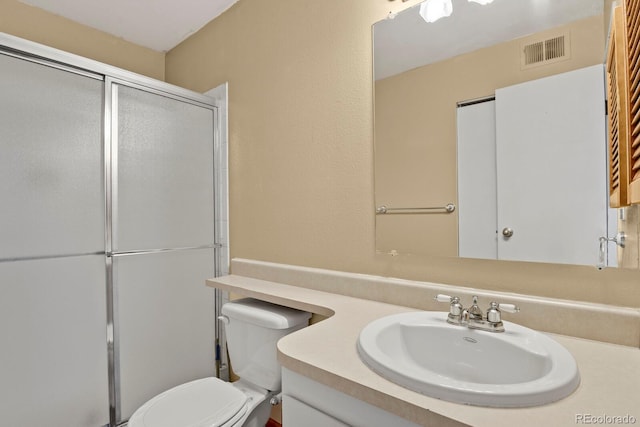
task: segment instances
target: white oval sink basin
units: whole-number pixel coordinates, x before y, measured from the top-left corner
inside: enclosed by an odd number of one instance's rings
[[[402,386],[429,396],[453,402],[480,406],[501,407],[523,407],[543,405],[566,397],[576,389],[580,382],[579,372],[573,356],[561,345],[550,337],[525,327],[504,321],[506,332],[497,333],[471,329],[446,323],[447,313],[422,311],[403,313],[385,317],[372,322],[362,330],[358,340],[358,351],[362,360],[376,373]]]

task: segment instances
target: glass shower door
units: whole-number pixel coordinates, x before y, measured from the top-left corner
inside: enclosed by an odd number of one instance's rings
[[[111,142],[112,162],[112,241],[114,308],[119,408],[118,421],[125,421],[144,402],[164,390],[194,379],[215,375],[215,323],[214,290],[205,286],[205,279],[215,276],[214,213],[214,108],[146,88],[113,82],[111,91],[113,111],[117,113],[111,126],[113,138]]]
[[[0,424],[21,427],[52,425],[101,426],[109,423],[106,342],[106,301],[104,243],[104,198],[102,130],[102,106],[104,83],[101,77],[45,65],[0,53],[0,251],[0,336],[3,340],[0,355]]]

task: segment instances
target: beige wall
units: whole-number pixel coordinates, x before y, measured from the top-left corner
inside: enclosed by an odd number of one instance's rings
[[[164,80],[165,54],[148,49],[50,13],[38,8],[26,5],[15,0],[0,0],[0,31],[12,35],[92,59],[160,80]]]
[[[347,3],[336,0],[280,0],[276,2],[243,0],[166,56],[167,81],[203,92],[225,81],[230,81],[231,246],[233,256],[320,267],[539,294],[640,306],[640,274],[623,269],[597,272],[588,267],[495,262],[438,257],[391,256],[375,254],[373,160],[373,117],[371,25],[388,14],[417,4],[417,0],[404,3],[381,0],[354,0]],[[0,0],[0,31],[163,80],[165,72],[165,55],[142,47],[13,0]]]
[[[618,248],[618,258],[622,267],[640,269],[640,205],[634,205],[634,206],[623,208],[624,213],[618,222],[618,229],[626,234],[625,248]]]
[[[166,81],[202,92],[229,80],[230,188],[230,235],[232,256],[237,256],[354,271],[365,271],[371,268],[373,251],[372,180],[373,175],[372,110],[371,23],[385,16],[390,7],[387,1],[291,0],[266,1],[240,0],[237,4],[196,34],[167,54]]]
[[[410,278],[591,301],[598,301],[640,307],[640,272],[631,270],[609,269],[600,272],[591,267],[473,260],[444,257],[391,256],[375,253],[372,58],[371,25],[386,16],[391,9],[396,11],[416,3],[382,0],[277,0],[241,0],[224,14],[167,54],[166,78],[169,82],[202,92],[229,81],[230,185],[230,240],[232,256],[341,270]]]
[[[457,203],[456,173],[457,169],[456,150],[457,131],[456,126],[456,103],[495,94],[496,89],[527,81],[602,63],[604,56],[605,33],[603,16],[596,16],[534,35],[482,49],[447,60],[414,69],[376,82],[375,89],[375,172],[375,204],[400,207],[442,206],[450,202]],[[457,211],[452,214],[412,215],[379,215],[376,219],[376,248],[384,252],[395,251],[404,253],[457,256]],[[568,59],[546,65],[523,69],[520,64],[521,45],[557,36],[568,33],[571,41],[571,53]]]

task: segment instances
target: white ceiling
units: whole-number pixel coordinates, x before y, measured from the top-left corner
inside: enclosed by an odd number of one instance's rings
[[[105,32],[142,46],[158,51],[165,52],[171,49],[236,3],[239,0],[70,0],[19,0],[23,3],[40,8],[52,13]]]
[[[415,68],[506,41],[532,34],[591,16],[603,14],[604,0],[496,0],[492,3],[484,6],[464,0],[453,0],[453,15],[428,24],[419,16],[419,6],[415,6],[398,14],[395,18],[381,21],[374,25],[374,37],[375,79],[382,79]]]
[[[463,0],[453,0],[453,14],[434,23],[428,24],[418,15],[419,5],[398,14],[394,19],[383,20],[374,25],[374,50],[376,79],[384,78],[404,71],[478,49],[561,25],[567,22],[602,13],[604,0],[497,0],[485,6]],[[166,52],[174,47],[232,6],[237,0],[18,0],[25,3],[157,51]]]

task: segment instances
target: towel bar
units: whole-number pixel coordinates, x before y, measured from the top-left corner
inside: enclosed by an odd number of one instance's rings
[[[436,213],[440,213],[439,211],[443,211],[442,213],[451,213],[455,211],[456,207],[453,203],[450,203],[445,206],[439,207],[426,207],[404,208],[389,208],[384,205],[376,208],[376,214],[413,214]]]

